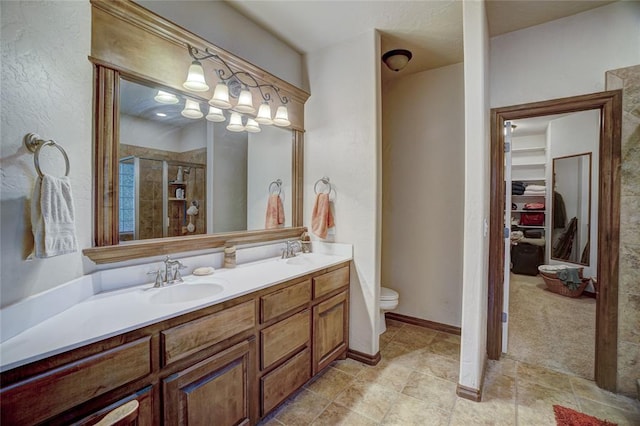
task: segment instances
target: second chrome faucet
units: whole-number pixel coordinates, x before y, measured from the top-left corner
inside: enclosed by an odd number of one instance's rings
[[[172,260],[168,255],[164,260],[164,272],[161,268],[156,271],[149,272],[148,274],[154,274],[156,275],[154,287],[161,287],[178,282],[184,282],[179,271],[187,267],[178,260]]]

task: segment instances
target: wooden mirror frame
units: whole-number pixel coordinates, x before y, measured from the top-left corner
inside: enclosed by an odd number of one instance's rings
[[[172,23],[129,0],[92,0],[92,43],[90,60],[94,66],[94,209],[94,247],[82,250],[84,254],[97,264],[175,253],[222,247],[228,244],[245,244],[299,237],[303,231],[303,152],[304,106],[309,94]],[[252,75],[257,81],[276,85],[289,100],[288,107],[292,134],[292,227],[268,230],[258,230],[140,240],[120,245],[118,230],[118,210],[119,84],[121,76],[141,81],[145,81],[183,91],[182,85],[190,60],[187,43],[201,50],[207,49],[222,58],[236,70],[242,70]],[[215,67],[220,65],[213,58],[202,62],[207,74],[212,75]]]
[[[618,293],[620,221],[620,181],[621,147],[622,90],[615,90],[553,100],[491,109],[491,161],[490,241],[489,256],[487,339],[487,351],[489,359],[500,360],[502,344],[502,328],[504,252],[503,244],[504,214],[504,139],[503,130],[505,121],[595,109],[600,111],[599,169],[598,184],[598,255],[597,264],[598,288],[596,292],[596,318],[595,381],[599,387],[616,392],[617,372]]]

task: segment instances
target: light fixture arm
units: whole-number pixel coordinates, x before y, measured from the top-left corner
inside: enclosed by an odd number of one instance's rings
[[[227,63],[227,62],[218,55],[209,51],[208,48],[204,48],[204,53],[201,53],[197,48],[187,44],[189,53],[193,60],[200,61],[213,58],[222,63],[228,71],[230,75],[227,77],[227,72],[223,69],[216,69],[216,73],[219,79],[226,83],[228,81],[235,78],[245,86],[251,88],[257,88],[263,100],[267,102],[271,100],[271,93],[263,91],[263,88],[269,88],[276,94],[283,105],[286,105],[289,101],[288,97],[280,95],[280,89],[272,84],[261,84],[249,73],[245,71],[234,71]],[[250,81],[247,83],[246,78]]]

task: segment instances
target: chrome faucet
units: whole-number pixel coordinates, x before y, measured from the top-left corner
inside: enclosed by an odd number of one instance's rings
[[[302,242],[299,240],[289,240],[285,242],[285,247],[282,251],[282,259],[286,259],[291,258],[296,256],[297,252],[301,252],[302,250]],[[296,252],[296,246],[298,250]]]
[[[154,288],[164,287],[164,286],[178,282],[184,282],[180,274],[179,270],[187,267],[178,260],[172,260],[168,255],[164,261],[164,274],[161,268],[156,271],[148,272],[149,275],[154,274],[156,275],[155,281]]]

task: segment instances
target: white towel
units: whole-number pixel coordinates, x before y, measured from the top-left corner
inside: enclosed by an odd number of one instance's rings
[[[77,239],[75,231],[75,216],[70,181],[68,177],[55,177],[46,174],[37,179],[34,189],[31,202],[31,219],[34,238],[34,252],[28,257],[46,258],[71,253],[77,251]]]
[[[546,191],[546,186],[544,185],[539,185],[531,184],[526,186],[525,190],[538,191]]]

